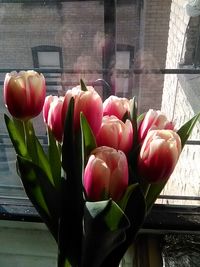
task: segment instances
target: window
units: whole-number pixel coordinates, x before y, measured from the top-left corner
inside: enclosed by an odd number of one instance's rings
[[[57,68],[58,69],[63,67],[62,56],[62,50],[60,47],[48,46],[38,46],[32,48],[33,62],[34,67],[36,68],[53,69]]]
[[[195,47],[194,58],[194,65],[195,67],[199,67],[200,65],[200,20],[199,18],[199,23],[197,27],[198,27],[197,31],[197,35]]]
[[[61,70],[63,67],[63,63],[62,48],[60,47],[43,45],[41,46],[37,46],[32,48],[32,52],[33,62],[34,68],[43,69],[47,70],[46,71],[45,76],[49,84],[48,89],[49,94],[54,93],[60,92],[60,94],[62,94],[63,88],[62,83],[62,79]],[[54,72],[55,70],[59,70],[58,72]]]
[[[0,7],[0,83],[2,89],[5,73],[14,70],[34,69],[43,73],[46,77],[48,94],[63,94],[67,89],[77,85],[82,78],[87,84],[95,87],[104,99],[111,94],[130,98],[136,95],[140,114],[150,108],[161,109],[166,113],[169,119],[175,119],[177,128],[200,110],[200,95],[199,91],[200,77],[200,28],[199,17],[190,17],[185,13],[184,1],[176,0],[87,0],[78,0],[74,1],[66,0],[33,1],[29,0],[2,0]],[[174,173],[146,221],[142,230],[137,249],[135,253],[139,255],[144,248],[146,255],[151,247],[157,256],[157,264],[153,263],[153,259],[148,258],[145,262],[136,263],[136,267],[156,267],[163,261],[163,266],[169,266],[173,252],[169,248],[174,240],[174,252],[181,243],[176,234],[182,239],[184,233],[192,236],[200,233],[200,169],[199,165],[200,153],[200,123],[198,122],[191,138],[185,147],[178,165]],[[0,239],[6,240],[4,231],[9,231],[9,237],[22,235],[25,241],[26,231],[35,240],[31,229],[35,230],[38,236],[44,234],[44,239],[50,251],[50,262],[43,262],[42,266],[52,267],[55,261],[54,254],[55,248],[53,242],[49,245],[49,237],[43,231],[43,227],[37,213],[27,198],[15,169],[15,155],[5,127],[3,116],[6,111],[1,93],[0,100],[0,218]],[[0,248],[0,266],[13,266],[16,257],[20,267],[35,266],[27,259],[32,256],[28,254],[21,265],[22,255],[15,251],[18,243],[14,242],[14,250],[7,250],[8,244]],[[46,143],[45,130],[39,117],[34,122],[41,140],[45,147]],[[133,252],[130,251],[131,257],[125,258],[123,267],[129,266]],[[199,244],[199,239],[188,238],[189,246],[194,241]],[[42,256],[37,253],[33,257],[35,262]],[[187,266],[196,266],[190,261]],[[42,255],[44,260],[49,255]],[[32,242],[28,241],[31,249]],[[199,248],[195,253],[199,254]]]
[[[185,33],[184,40],[182,48],[180,64],[181,66],[184,65],[190,65],[196,68],[197,67],[199,67],[200,61],[200,53],[199,55],[200,47],[200,16],[195,16],[197,17],[190,17],[188,20],[187,29],[186,27]]]
[[[116,74],[115,85],[115,92],[117,95],[126,97],[126,95],[128,95],[132,88],[133,87],[131,75],[129,75],[129,69],[130,71],[133,67],[134,63],[134,47],[133,47],[129,45],[119,45],[118,43],[116,53],[116,64],[115,69],[116,67],[116,72],[120,72]]]

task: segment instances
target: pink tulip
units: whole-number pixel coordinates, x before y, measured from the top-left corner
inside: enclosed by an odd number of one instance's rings
[[[129,100],[126,98],[122,98],[112,95],[105,100],[103,104],[103,114],[104,116],[108,115],[109,116],[113,115],[117,117],[118,119],[122,120],[122,119],[126,112],[130,113],[130,100]]]
[[[148,131],[158,129],[168,129],[173,130],[174,128],[174,126],[172,122],[168,121],[167,117],[162,112],[158,110],[158,111],[151,109],[146,113],[146,114],[139,127],[138,134],[138,138],[140,142],[142,142],[146,136],[148,132]]]
[[[4,86],[4,101],[11,115],[16,118],[22,120],[27,120],[37,116],[42,110],[45,98],[46,90],[45,79],[43,75],[31,70],[27,71],[22,71],[18,73],[16,72],[7,73],[5,77]]]
[[[63,97],[51,96],[46,97],[46,98],[43,110],[44,121],[46,122],[48,126],[51,130],[57,141],[58,140],[60,142],[62,141],[63,135],[63,129],[62,114],[62,110],[64,98]]]
[[[43,118],[45,123],[47,124],[48,120],[48,115],[51,103],[56,99],[57,99],[57,96],[47,95],[49,96],[46,96],[43,108]]]
[[[111,198],[116,201],[120,200],[122,196],[128,185],[128,165],[127,160],[125,155],[122,151],[118,151],[112,148],[103,146],[104,147],[99,147],[94,150],[89,158],[88,162],[85,169],[83,181],[87,196],[91,201],[98,201],[107,199]]]
[[[152,130],[148,132],[148,133],[144,141],[139,155],[138,164],[138,173],[141,178],[146,180],[149,183],[153,183],[164,182],[169,178],[173,171],[175,167],[181,152],[181,141],[179,135],[175,132],[171,130]]]
[[[101,124],[103,111],[102,102],[101,98],[97,92],[95,91],[93,87],[87,87],[87,91],[82,91],[80,86],[78,86],[68,91],[67,90],[64,100],[62,115],[63,121],[64,123],[69,103],[71,98],[73,97],[75,101],[74,100],[75,105],[74,106],[74,126],[75,130],[79,129],[80,125],[80,114],[82,111],[87,120],[95,136],[98,132]]]
[[[125,123],[118,119],[117,117],[113,116],[104,116],[103,118],[101,127],[98,134],[96,138],[98,146],[109,146],[114,148],[118,150],[122,150],[124,153],[128,153],[131,150],[133,142],[133,128],[131,122],[127,119]]]

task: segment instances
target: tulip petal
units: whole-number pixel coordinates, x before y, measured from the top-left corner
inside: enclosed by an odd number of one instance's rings
[[[89,159],[88,163],[85,170],[84,179],[84,184],[87,195],[93,200],[104,199],[104,194],[108,191],[109,181],[110,171],[108,167],[104,161],[98,158],[95,158],[93,154]]]
[[[6,75],[4,83],[4,100],[7,107],[12,116],[18,119],[22,120],[26,120],[37,116],[42,110],[45,98],[46,91],[45,80],[42,74],[40,75],[34,71],[22,71],[18,73],[16,72],[12,72]]]
[[[116,201],[120,199],[125,191],[128,185],[128,165],[127,160],[125,155],[122,151],[118,151],[109,147],[103,146],[97,148],[93,150],[85,169],[84,174],[84,186],[88,197],[91,201],[95,201],[109,199],[109,197]]]
[[[163,182],[167,180],[170,176],[174,169],[178,160],[181,150],[181,142],[179,136],[174,131],[170,130],[151,130],[147,135],[142,146],[139,157],[138,162],[138,170],[140,177],[146,180],[150,183],[159,182]]]
[[[131,150],[133,142],[133,129],[132,124],[128,119],[125,123],[118,119],[117,117],[113,116],[104,116],[103,118],[101,127],[98,134],[96,138],[97,140],[97,144],[100,146],[109,146],[118,150],[122,150],[123,152],[127,153]]]

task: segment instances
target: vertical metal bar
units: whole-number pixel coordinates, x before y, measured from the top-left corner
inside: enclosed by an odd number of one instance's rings
[[[194,65],[195,68],[199,66],[200,64],[200,18],[199,16],[199,20],[198,31],[197,40],[195,50]]]
[[[105,71],[103,74],[103,78],[107,83],[111,85],[111,89],[107,89],[109,88],[104,86],[103,91],[103,97],[104,99],[114,92],[115,89],[114,78],[112,80],[112,76],[113,76],[115,71],[116,53],[116,0],[104,0],[104,23],[105,41],[105,45],[103,49],[103,68]]]

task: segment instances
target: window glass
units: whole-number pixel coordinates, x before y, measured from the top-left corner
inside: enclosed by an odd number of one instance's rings
[[[138,103],[138,110],[140,114],[151,108],[164,111],[169,120],[174,120],[177,130],[185,122],[200,111],[200,1],[184,0],[79,0],[74,1],[66,0],[1,0],[0,9],[0,83],[1,87],[0,104],[0,212],[3,218],[5,210],[19,218],[26,214],[33,216],[38,223],[37,213],[31,206],[16,171],[16,156],[8,135],[4,121],[4,113],[8,114],[3,101],[3,83],[6,72],[33,69],[44,74],[47,85],[47,95],[53,94],[64,95],[67,90],[77,85],[81,78],[88,85],[94,86],[104,100],[111,94],[131,98],[136,95]],[[200,205],[200,123],[198,122],[187,144],[184,149],[174,172],[157,202],[161,204],[160,212],[155,215],[150,222],[161,217],[162,208],[187,207],[179,212],[185,213],[187,218],[181,216],[178,212],[173,210],[157,222],[156,226],[162,234],[166,230],[161,227],[173,217],[175,227],[175,231],[180,231],[179,224],[184,223],[184,230],[198,219],[199,210],[195,208]],[[168,234],[154,237],[148,241],[146,236],[137,243],[136,252],[131,249],[121,263],[123,267],[132,266],[134,252],[138,255],[136,266],[149,267],[160,267],[162,261],[164,266],[200,266],[199,261],[200,240],[198,236]],[[21,267],[34,266],[37,261],[44,266],[55,266],[55,244],[49,241],[49,235],[44,233],[44,229],[34,232],[31,224],[27,231],[14,229],[7,224],[0,223],[1,239],[6,242],[7,246],[1,246],[0,253],[0,266],[13,266],[18,263]],[[33,120],[36,131],[43,146],[47,146],[46,130],[43,122],[42,115]],[[37,247],[37,236],[44,241],[41,246],[47,244],[47,249],[44,254],[37,249],[33,258],[29,254],[33,247]],[[21,247],[17,250],[21,236],[25,253],[23,258]],[[13,246],[9,247],[9,239]],[[27,233],[30,239],[26,241]],[[147,255],[150,249],[152,254]]]
[[[38,52],[38,56],[39,66],[41,68],[58,68],[60,67],[59,54],[58,52]]]
[[[81,78],[89,85],[93,85],[104,99],[111,94],[128,97],[136,96],[138,101],[138,108],[140,113],[145,112],[150,108],[163,110],[170,120],[174,120],[177,128],[200,110],[199,82],[200,78],[199,61],[199,35],[200,24],[199,13],[190,13],[192,7],[185,6],[187,1],[173,0],[163,0],[85,1],[15,1],[3,0],[0,7],[0,59],[0,80],[2,89],[5,73],[14,70],[35,69],[44,73],[47,83],[47,94],[56,94],[63,95],[66,90],[78,84]],[[200,157],[199,140],[200,123],[198,123],[191,138],[191,143],[186,146],[179,163],[163,194],[172,195],[197,197],[195,204],[199,204],[200,173],[198,161]],[[25,197],[22,186],[15,169],[15,155],[7,134],[4,122],[3,115],[6,111],[1,93],[0,104],[0,120],[1,124],[0,133],[0,196]],[[41,116],[34,120],[37,132],[42,142],[46,145],[45,129]],[[167,199],[168,203],[176,203],[175,199],[171,202]]]
[[[130,66],[130,51],[126,50],[128,51],[117,51],[116,54],[116,69],[126,69],[128,70]]]

